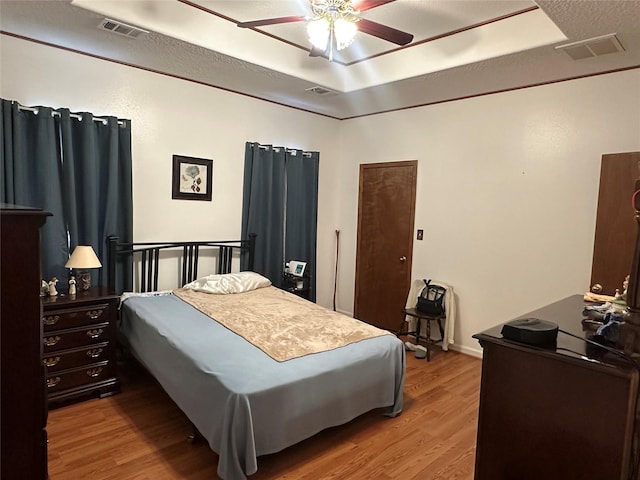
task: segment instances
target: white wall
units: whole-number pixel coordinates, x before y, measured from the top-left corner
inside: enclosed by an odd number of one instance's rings
[[[241,232],[242,186],[245,142],[251,141],[321,151],[319,188],[318,301],[326,305],[331,305],[333,277],[331,262],[322,262],[323,258],[333,258],[333,238],[324,234],[333,231],[334,199],[330,180],[338,158],[336,142],[340,124],[335,120],[189,82],[8,37],[1,36],[1,53],[0,96],[31,106],[69,107],[73,111],[89,111],[97,115],[113,115],[132,120],[133,187],[134,195],[134,240],[141,241],[239,239]],[[212,202],[171,200],[172,154],[214,159],[214,186]]]
[[[227,92],[8,37],[1,36],[0,96],[28,105],[44,105],[132,119],[133,130],[134,184],[134,236],[136,240],[160,240],[237,238],[240,234],[244,142],[248,140],[321,151],[318,232],[318,302],[331,306],[336,229],[340,229],[341,262],[339,276],[338,309],[351,313],[353,306],[359,163],[418,159],[416,227],[425,229],[425,240],[414,241],[413,276],[439,279],[453,285],[459,298],[459,318],[454,339],[460,349],[472,354],[481,351],[470,335],[570,294],[586,291],[589,281],[601,154],[640,150],[640,70],[636,70],[340,122]],[[171,154],[214,158],[214,197],[212,203],[171,200]]]
[[[415,229],[425,229],[424,241],[414,240],[413,278],[435,278],[453,285],[459,300],[455,342],[464,352],[481,353],[473,334],[571,294],[582,293],[589,287],[601,155],[611,153],[640,150],[640,70],[617,73],[342,122],[342,145],[339,224],[343,253],[340,271],[339,309],[350,311],[353,304],[359,163],[418,159],[417,199]]]

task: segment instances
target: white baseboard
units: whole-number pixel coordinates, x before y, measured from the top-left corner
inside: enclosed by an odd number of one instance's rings
[[[464,346],[462,346],[455,344],[453,344],[448,347],[452,350],[465,354],[478,358],[482,358],[483,354],[483,353],[482,349],[476,349]]]

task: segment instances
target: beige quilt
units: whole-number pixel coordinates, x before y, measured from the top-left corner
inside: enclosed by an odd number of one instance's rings
[[[186,289],[173,290],[174,294],[245,339],[274,359],[281,362],[306,355],[330,350],[363,340],[391,333],[342,314],[332,311],[277,288],[270,286],[243,293],[222,295],[204,293]]]

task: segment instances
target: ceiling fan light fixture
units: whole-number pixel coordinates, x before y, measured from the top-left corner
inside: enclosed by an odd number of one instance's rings
[[[353,8],[350,0],[311,0],[311,9],[313,14],[307,26],[307,31],[310,41],[316,50],[327,51],[331,62],[333,58],[333,49],[341,50],[347,48],[353,41],[358,30],[356,24],[359,20],[358,11]]]
[[[358,30],[364,33],[401,46],[407,45],[413,41],[413,35],[386,25],[369,20],[360,18],[360,12],[391,3],[397,0],[308,0],[312,15],[304,16],[294,16],[271,18],[236,23],[238,27],[255,29],[266,26],[295,22],[306,21],[309,40],[313,46],[309,52],[309,57],[326,57],[329,61],[333,61],[334,50],[342,50],[351,45]],[[353,2],[356,2],[360,10],[354,8]]]
[[[339,50],[346,48],[354,41],[355,36],[357,32],[357,28],[356,24],[350,21],[340,18],[334,22],[334,30],[337,48]]]
[[[328,20],[324,18],[319,18],[308,23],[307,27],[307,31],[310,41],[314,47],[323,51],[326,49],[329,39],[331,26]]]

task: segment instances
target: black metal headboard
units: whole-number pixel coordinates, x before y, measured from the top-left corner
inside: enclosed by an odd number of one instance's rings
[[[160,263],[161,251],[170,251],[179,257],[181,268],[180,286],[190,282],[198,278],[198,260],[204,250],[213,250],[217,259],[217,273],[222,274],[231,272],[233,258],[245,256],[246,269],[253,270],[254,266],[255,242],[256,234],[250,234],[248,240],[226,241],[157,242],[140,242],[120,243],[117,236],[111,236],[107,237],[108,265],[107,269],[108,285],[110,289],[116,291],[117,270],[122,261],[135,262],[140,273],[137,287],[134,291],[141,292],[158,291],[158,272]],[[130,281],[134,281],[132,273]]]

